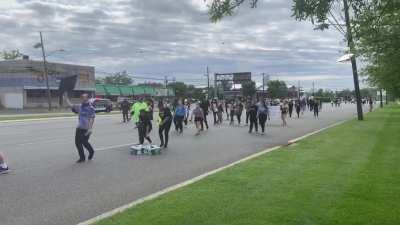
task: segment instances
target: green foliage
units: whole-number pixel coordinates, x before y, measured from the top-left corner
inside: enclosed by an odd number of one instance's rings
[[[229,16],[233,15],[235,9],[237,8],[245,2],[248,2],[251,8],[255,8],[257,6],[258,0],[212,0],[210,5],[209,3],[209,14],[211,21],[216,22],[220,20],[225,16]],[[203,1],[207,2],[207,0]]]
[[[13,50],[9,51],[3,50],[0,54],[0,58],[4,59],[5,60],[14,60],[22,56],[22,54],[18,51],[20,50]]]
[[[400,96],[400,65],[399,61],[400,57],[400,1],[396,0],[374,0],[360,6],[360,10],[355,13],[353,23],[354,35],[358,52],[363,58],[367,65],[363,70],[363,75],[367,76],[367,80],[373,85],[382,88],[386,89],[392,94],[396,96]]]
[[[242,88],[241,90],[244,97],[253,97],[256,93],[256,86],[254,81],[250,81],[246,82],[242,84]]]
[[[282,98],[287,97],[288,93],[288,89],[286,84],[284,81],[276,80],[270,80],[272,81],[268,81],[267,85],[268,89],[268,93],[269,97],[274,99],[278,98]]]
[[[128,75],[126,71],[121,71],[123,72],[119,72],[113,75],[106,76],[102,81],[105,84],[122,85],[129,85],[133,83],[133,82],[132,78]]]
[[[187,97],[188,90],[188,86],[185,83],[181,82],[173,82],[168,84],[168,87],[173,89],[176,97]]]

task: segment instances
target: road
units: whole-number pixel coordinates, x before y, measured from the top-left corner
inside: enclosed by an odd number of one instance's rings
[[[7,123],[0,123],[0,135],[1,151],[7,156],[12,173],[0,176],[0,225],[73,225],[152,193],[232,162],[272,146],[284,144],[289,140],[339,121],[355,117],[355,105],[347,104],[337,109],[325,104],[318,120],[314,120],[310,112],[306,112],[300,119],[289,119],[287,128],[280,127],[280,121],[271,121],[264,136],[248,133],[248,127],[229,126],[226,120],[222,126],[210,126],[210,129],[199,136],[194,136],[195,130],[192,124],[185,129],[182,136],[171,130],[169,148],[163,154],[155,156],[130,156],[129,145],[137,141],[137,132],[131,124],[121,124],[119,115],[97,116],[91,141],[97,151],[94,161],[76,165],[77,154],[74,144],[74,129],[76,125],[76,118],[69,118],[39,121]],[[157,144],[159,140],[153,130],[153,139]]]

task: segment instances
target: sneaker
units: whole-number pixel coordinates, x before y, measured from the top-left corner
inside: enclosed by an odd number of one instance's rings
[[[0,174],[4,174],[10,171],[8,167],[4,168],[0,167]]]
[[[75,162],[77,163],[81,163],[85,162],[85,159],[80,159]]]
[[[90,155],[89,153],[88,160],[92,160],[94,155],[94,153],[93,151]]]

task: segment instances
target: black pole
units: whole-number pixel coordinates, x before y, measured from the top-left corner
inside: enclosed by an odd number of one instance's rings
[[[354,84],[356,100],[357,108],[357,115],[359,121],[363,120],[363,115],[361,101],[361,97],[360,92],[358,75],[356,61],[355,54],[351,58],[352,69],[353,75]],[[343,0],[344,6],[345,17],[347,32],[347,36],[348,46],[350,49],[350,53],[354,54],[356,52],[354,51],[355,47],[354,44],[353,39],[350,22],[349,9],[348,1],[347,0]]]
[[[386,90],[385,101],[386,106],[388,103],[388,90]]]
[[[48,70],[46,60],[46,56],[45,52],[43,39],[41,30],[39,33],[40,34],[41,46],[43,58],[43,60],[44,74],[46,82],[46,86],[48,102],[48,109],[50,112],[52,107],[51,102],[51,94],[49,84],[48,74]]]
[[[380,89],[380,107],[383,108],[383,98],[382,89]]]

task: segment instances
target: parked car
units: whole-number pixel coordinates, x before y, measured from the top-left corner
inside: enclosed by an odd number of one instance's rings
[[[111,100],[107,99],[105,99],[95,98],[91,100],[92,104],[94,107],[96,112],[111,112],[113,109],[113,105]]]

